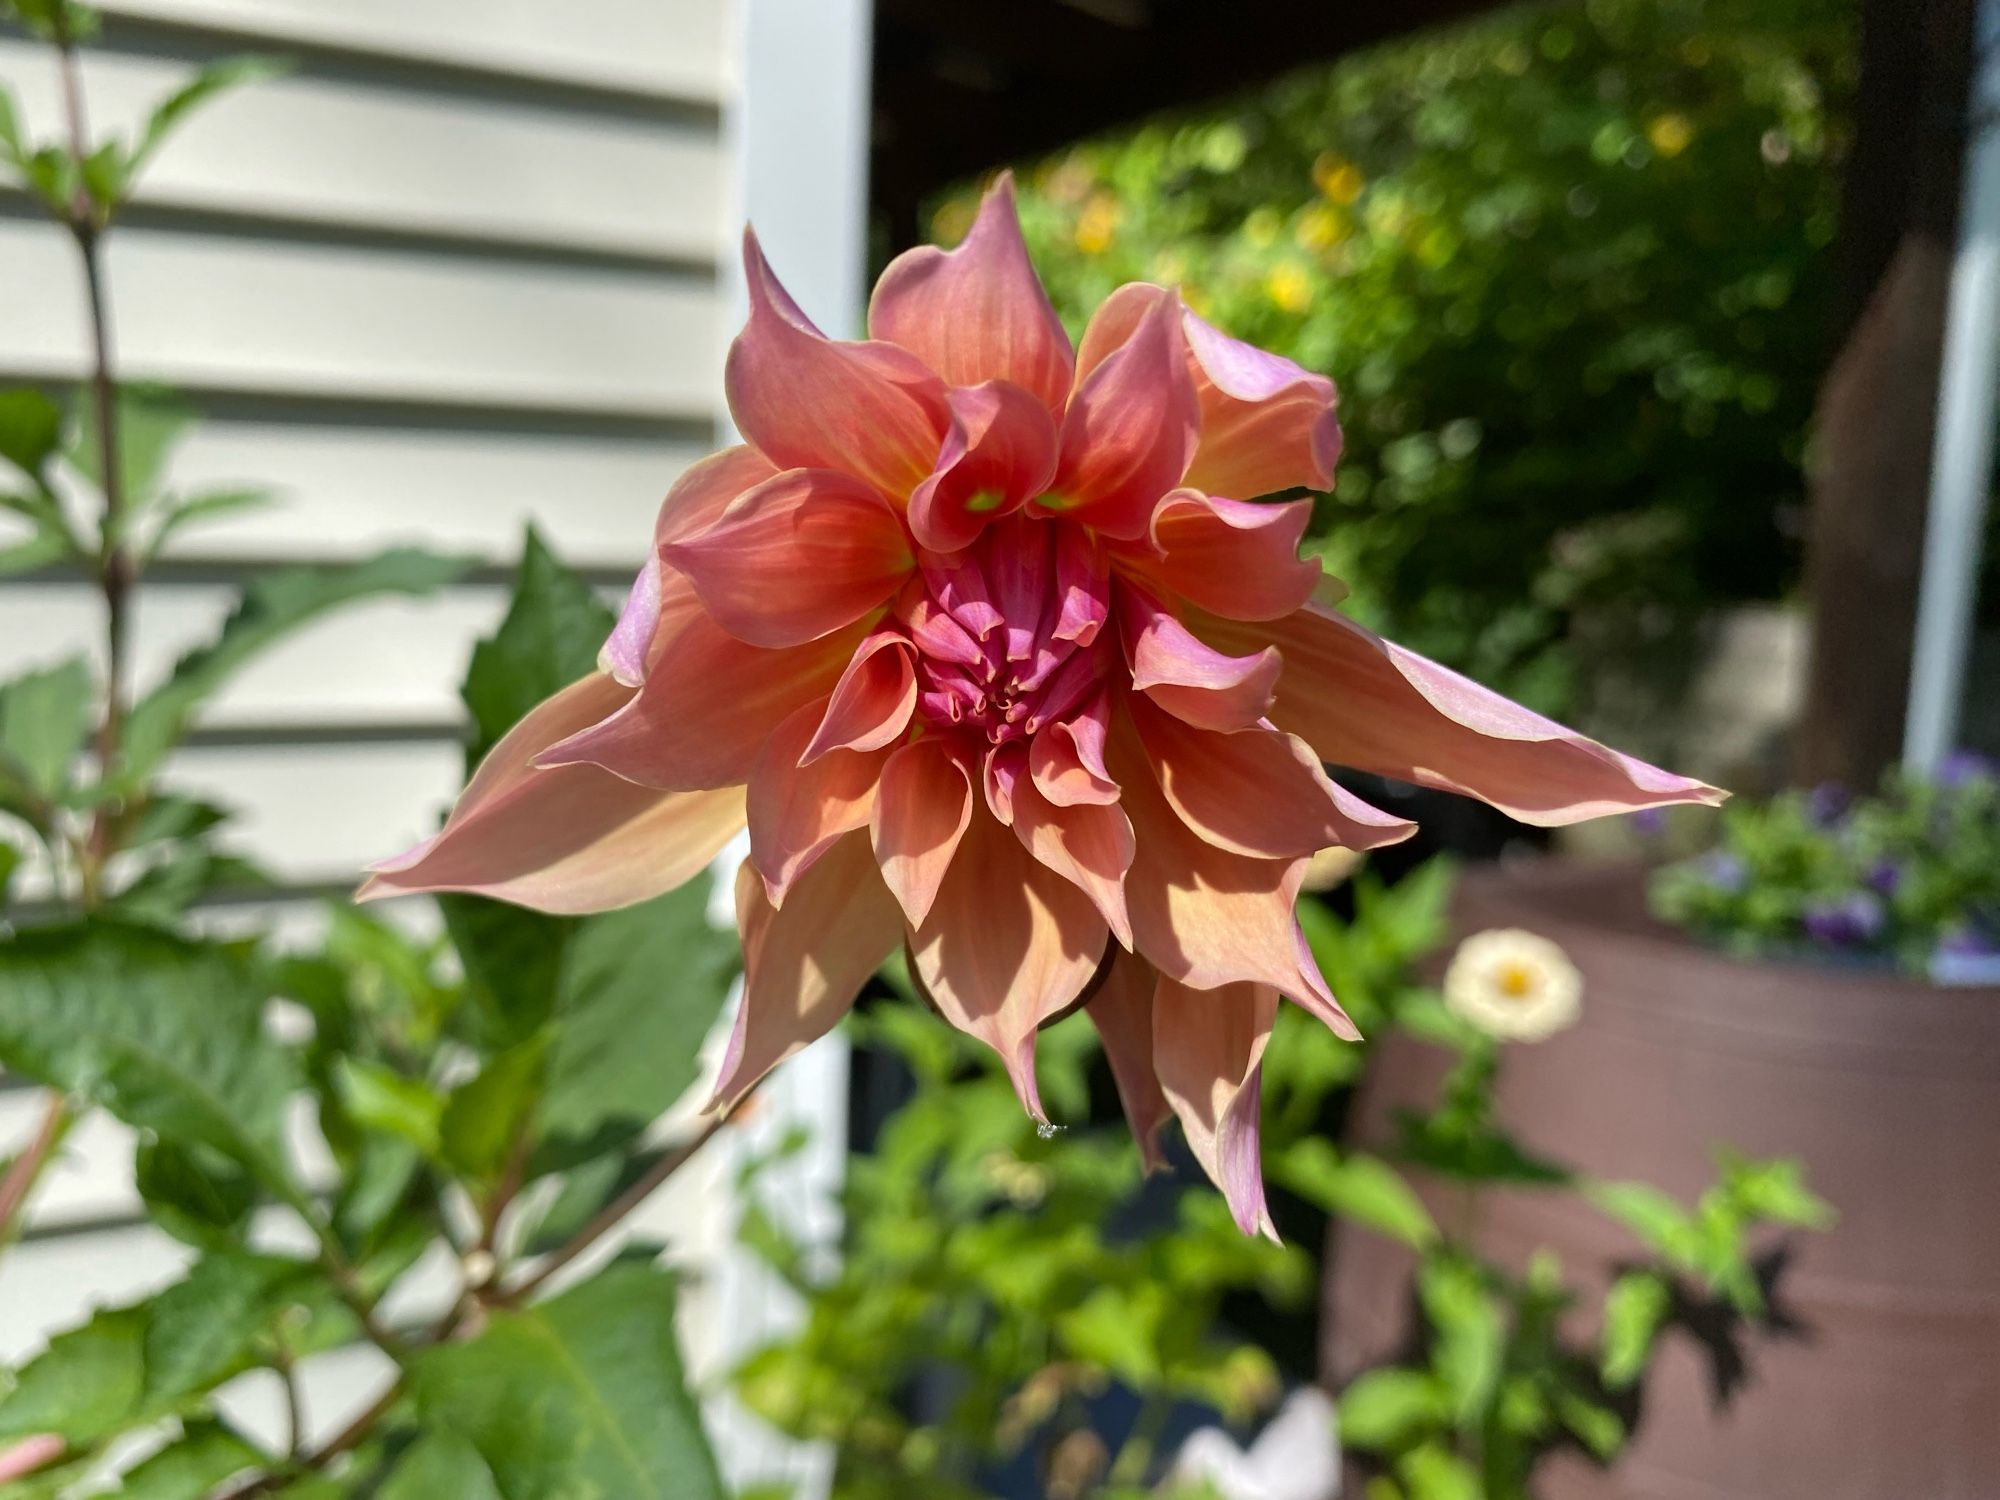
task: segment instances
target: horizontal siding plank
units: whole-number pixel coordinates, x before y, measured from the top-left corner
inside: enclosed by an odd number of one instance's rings
[[[349,400],[527,408],[661,420],[706,420],[720,361],[715,292],[708,278],[506,263],[423,253],[311,245],[213,234],[128,227],[109,241],[108,266],[121,361],[127,375],[193,390],[298,395]],[[63,236],[48,224],[0,219],[0,275],[16,292],[5,308],[0,377],[75,379],[84,371],[85,323],[78,275]]]
[[[534,0],[309,0],[109,0],[97,7],[111,17],[200,29],[237,42],[324,48],[560,82],[580,87],[691,100],[718,101],[731,83],[730,10],[727,0],[566,0],[560,6]]]
[[[721,145],[715,125],[593,114],[521,102],[334,78],[296,76],[232,91],[188,118],[142,179],[140,202],[164,207],[324,226],[674,260],[713,261],[721,230]],[[129,137],[152,105],[186,78],[192,65],[176,58],[92,48],[85,55],[85,78],[94,126]],[[0,83],[12,89],[25,124],[42,140],[61,131],[61,101],[46,48],[29,40],[0,38]]]

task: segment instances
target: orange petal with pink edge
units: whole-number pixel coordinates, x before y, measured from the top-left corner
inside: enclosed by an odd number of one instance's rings
[[[915,709],[916,687],[912,646],[906,638],[890,627],[874,631],[860,643],[833,690],[820,723],[798,763],[803,767],[836,749],[877,750],[889,745],[902,736]]]
[[[1108,928],[1093,904],[1075,886],[1031,857],[1006,828],[976,810],[925,923],[911,937],[915,975],[945,1019],[998,1052],[1025,1107],[1037,1120],[1045,1120],[1033,1069],[1035,1029],[1076,1001],[1104,958]]]
[[[1153,513],[1148,546],[1128,545],[1120,551],[1119,566],[1167,594],[1177,596],[1211,613],[1239,620],[1270,620],[1290,614],[1313,597],[1322,572],[1319,560],[1299,558],[1298,546],[1311,514],[1311,502],[1257,503],[1214,498],[1189,488],[1167,494]]]
[[[636,686],[643,681],[663,610],[663,592],[684,597],[691,593],[684,577],[665,576],[659,547],[711,525],[731,502],[777,472],[763,455],[744,444],[708,456],[691,466],[670,489],[657,515],[653,546],[633,585],[613,631],[599,654],[598,667],[625,685]]]
[[[377,865],[357,897],[365,900],[423,891],[466,891],[546,911],[570,914],[607,910],[655,897],[700,873],[743,824],[742,789],[669,793],[637,785],[588,764],[538,771],[530,763],[545,747],[620,709],[632,692],[599,673],[566,688],[528,713],[483,760],[439,833],[408,853]]]
[[[1343,1037],[1358,1039],[1358,1032],[1334,999],[1303,940],[1294,913],[1306,860],[1255,859],[1217,848],[1186,827],[1146,770],[1135,730],[1124,721],[1116,723],[1111,764],[1124,792],[1121,802],[1134,827],[1138,847],[1124,885],[1138,951],[1168,977],[1202,990],[1239,982],[1268,984],[1312,1012]]]
[[[1121,945],[1129,950],[1134,944],[1123,888],[1123,879],[1134,858],[1134,837],[1130,820],[1116,803],[1057,805],[1042,795],[1031,777],[1022,777],[1013,785],[1011,798],[1012,826],[1022,845],[1042,863],[1088,895]]]
[[[934,471],[911,493],[908,514],[912,533],[923,547],[948,553],[970,545],[993,517],[1011,512],[1045,490],[1055,469],[1057,431],[1046,407],[1027,391],[1004,381],[950,391],[951,421]]]
[[[1727,793],[1636,760],[1555,723],[1425,657],[1389,642],[1330,609],[1311,604],[1282,620],[1253,626],[1214,619],[1202,621],[1202,634],[1226,649],[1279,648],[1287,667],[1271,716],[1279,725],[1301,735],[1328,762],[1476,797],[1527,823],[1550,826],[1679,802],[1717,805]]]
[[[1147,694],[1156,705],[1198,727],[1224,731],[1246,728],[1264,718],[1271,708],[1283,660],[1277,649],[1266,649],[1240,657],[1228,656],[1194,635],[1186,625],[1137,588],[1125,583],[1115,591],[1123,648],[1134,688]]]
[[[809,321],[779,284],[752,234],[745,232],[744,260],[750,309],[747,323],[732,345],[725,366],[725,385],[732,418],[744,437],[779,469],[816,468],[840,470],[866,481],[899,502],[932,470],[948,419],[944,383],[915,356],[892,343],[830,341]]]
[[[959,758],[939,739],[927,737],[893,751],[883,768],[870,823],[872,841],[883,879],[894,894],[913,928],[923,925],[974,810],[970,776]]]
[[[802,767],[799,760],[820,721],[824,705],[812,702],[789,715],[768,740],[749,779],[747,805],[752,864],[762,876],[771,905],[782,907],[788,890],[840,836],[869,824],[888,751],[833,750]]]
[[[736,639],[692,603],[675,618],[664,618],[646,681],[623,709],[603,721],[551,746],[534,759],[538,767],[591,763],[633,782],[668,790],[693,790],[745,783],[767,737],[801,704],[825,698],[863,637],[864,623],[803,645],[767,651]]]
[[[866,837],[856,832],[839,840],[797,881],[782,909],[770,905],[761,880],[746,860],[737,875],[736,900],[745,961],[744,990],[710,1110],[731,1108],[771,1069],[832,1029],[848,1011],[861,988],[903,937],[902,916],[876,871]]]
[[[913,571],[916,556],[895,512],[869,484],[832,470],[799,469],[781,473],[739,496],[712,525],[662,546],[663,561],[685,574],[710,616],[739,639],[764,648],[796,645],[833,632],[882,604]]]
[[[1060,413],[1071,385],[1073,357],[1069,339],[1033,267],[1019,228],[1011,174],[1002,173],[985,194],[972,227],[955,250],[923,245],[898,255],[881,275],[871,299],[868,322],[871,336],[910,349],[951,386],[975,386],[990,380],[1005,380],[1031,393],[1050,413]]]
[[[1149,963],[1133,954],[1115,953],[1104,981],[1085,1007],[1098,1032],[1128,1124],[1140,1148],[1142,1164],[1148,1173],[1166,1168],[1167,1163],[1160,1141],[1161,1130],[1171,1111],[1154,1065],[1153,1000],[1159,976]]]
[[[1178,298],[1168,298],[1139,320],[1129,337],[1080,380],[1063,417],[1059,462],[1049,495],[1036,503],[1039,509],[1069,515],[1108,537],[1134,539],[1145,536],[1155,504],[1182,481],[1199,435],[1199,413],[1178,318]]]
[[[1332,781],[1309,746],[1295,736],[1258,725],[1225,734],[1199,729],[1134,695],[1128,705],[1157,783],[1184,823],[1208,843],[1235,853],[1260,858],[1295,858],[1333,845],[1364,850],[1399,842],[1416,833],[1416,824],[1376,808]]]
[[[1266,1205],[1261,1169],[1261,1063],[1276,1019],[1279,991],[1265,984],[1234,984],[1207,990],[1192,989],[1162,976],[1153,1000],[1154,1061],[1163,1095],[1182,1123],[1192,1153],[1224,1194],[1240,1230],[1278,1239]]]
[[[1104,753],[1110,712],[1108,692],[1101,688],[1081,710],[1040,730],[1030,745],[1029,768],[1037,788],[1046,799],[1062,807],[1085,803],[1108,804],[1116,801],[1120,793],[1105,764]]]

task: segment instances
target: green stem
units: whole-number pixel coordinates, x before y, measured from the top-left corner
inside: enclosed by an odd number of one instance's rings
[[[0,1184],[0,1249],[9,1245],[19,1232],[19,1219],[40,1177],[75,1120],[66,1097],[60,1090],[50,1090],[42,1121],[29,1145],[10,1165]]]

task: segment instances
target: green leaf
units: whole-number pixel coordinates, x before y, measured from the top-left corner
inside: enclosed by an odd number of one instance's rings
[[[48,460],[60,447],[63,421],[61,407],[39,390],[17,387],[0,391],[0,456],[30,478],[41,479]]]
[[[1561,1390],[1555,1396],[1556,1411],[1563,1423],[1599,1460],[1609,1462],[1624,1445],[1626,1434],[1624,1423],[1616,1413],[1572,1390]]]
[[[134,1421],[145,1387],[144,1338],[147,1320],[142,1308],[98,1312],[86,1325],[54,1337],[43,1352],[15,1373],[14,1384],[0,1404],[0,1442],[45,1432],[54,1433],[73,1445],[92,1444],[116,1434]]]
[[[442,1140],[445,1158],[460,1174],[485,1182],[501,1176],[518,1134],[526,1129],[547,1073],[548,1039],[544,1034],[510,1048],[491,1059],[480,1073],[453,1091],[443,1113]]]
[[[163,387],[130,384],[119,387],[116,398],[119,469],[126,511],[121,521],[127,525],[154,500],[162,486],[168,461],[193,424],[195,412],[183,399]],[[95,402],[80,394],[74,405],[74,431],[66,454],[70,462],[92,485],[103,488],[103,468]]]
[[[26,541],[0,549],[0,576],[37,570],[66,560],[74,555],[75,550],[67,531],[54,528],[43,528]]]
[[[254,1182],[228,1158],[205,1148],[157,1138],[142,1139],[135,1153],[136,1185],[152,1220],[168,1233],[185,1242],[203,1248],[227,1248],[241,1244],[258,1197]]]
[[[10,771],[43,799],[56,800],[67,786],[72,765],[82,751],[93,713],[92,676],[86,661],[80,654],[58,665],[0,684],[0,771]]]
[[[425,1434],[401,1456],[385,1485],[377,1493],[377,1500],[490,1500],[504,1500],[490,1469],[469,1441],[452,1431]]]
[[[78,188],[79,176],[75,160],[64,147],[50,145],[39,148],[19,164],[29,184],[56,217],[67,219]]]
[[[1410,1500],[1486,1500],[1484,1488],[1475,1470],[1463,1459],[1440,1443],[1433,1443],[1409,1452],[1398,1464],[1397,1473]]]
[[[1659,1276],[1649,1271],[1628,1271],[1620,1275],[1606,1292],[1603,1313],[1601,1374],[1607,1385],[1616,1390],[1630,1387],[1644,1371],[1657,1333],[1671,1306],[1671,1291]]]
[[[509,610],[494,636],[475,647],[461,693],[473,720],[473,740],[468,749],[468,769],[537,703],[592,670],[598,653],[616,620],[584,581],[562,566],[531,526],[526,533]]]
[[[23,140],[18,121],[18,113],[11,91],[0,87],[0,158],[12,163],[18,163],[23,153]]]
[[[1337,1404],[1342,1444],[1370,1453],[1399,1450],[1435,1430],[1449,1419],[1450,1403],[1446,1391],[1431,1372],[1399,1367],[1386,1367],[1361,1374],[1340,1395]]]
[[[0,907],[4,907],[7,900],[12,879],[24,857],[20,849],[4,838],[0,838]]]
[[[1370,1227],[1419,1250],[1435,1242],[1439,1233],[1427,1209],[1401,1175],[1381,1159],[1358,1152],[1343,1157],[1324,1137],[1307,1136],[1291,1144],[1270,1164],[1272,1177],[1325,1211]]]
[[[1806,1186],[1802,1164],[1792,1159],[1753,1161],[1727,1151],[1721,1157],[1722,1189],[1744,1216],[1778,1224],[1823,1230],[1831,1226],[1837,1216],[1831,1205]]]
[[[155,793],[146,800],[123,833],[120,846],[129,850],[160,842],[197,838],[225,822],[230,815],[227,810],[207,801],[170,793]]]
[[[116,141],[107,141],[84,158],[81,171],[83,186],[98,210],[98,218],[106,221],[125,196],[128,185],[128,166],[122,144]]]
[[[162,552],[171,538],[187,527],[204,524],[272,503],[276,497],[270,489],[240,489],[209,492],[167,505],[144,552],[148,561]]]
[[[206,1146],[244,1164],[273,1190],[295,1203],[301,1197],[285,1163],[285,1104],[299,1081],[295,1055],[265,1037],[262,1014],[269,989],[243,952],[140,927],[102,921],[27,929],[0,947],[0,1063],[34,1080],[91,1099],[132,1125],[188,1146]]]
[[[1422,1303],[1433,1330],[1432,1366],[1453,1396],[1457,1422],[1469,1426],[1488,1405],[1499,1377],[1505,1344],[1505,1327],[1501,1308],[1487,1286],[1480,1266],[1452,1254],[1429,1258],[1419,1269],[1418,1287]]]
[[[383,1063],[343,1056],[335,1064],[334,1079],[342,1105],[355,1122],[365,1129],[386,1133],[410,1142],[426,1155],[437,1158],[441,1149],[441,1126],[446,1110],[445,1098],[423,1081],[404,1076]]]
[[[340,605],[379,594],[421,595],[460,578],[471,566],[472,559],[444,557],[413,549],[396,549],[353,564],[298,566],[253,580],[215,641],[181,658],[168,681],[137,702],[128,719],[124,742],[124,780],[129,784],[143,778],[179,737],[196,707],[259,653],[316,617]]]
[[[1635,1182],[1594,1182],[1584,1185],[1584,1194],[1598,1209],[1627,1228],[1649,1249],[1682,1263],[1692,1251],[1693,1222],[1689,1214],[1675,1198],[1647,1184]]]
[[[218,95],[240,85],[273,79],[292,71],[292,63],[282,58],[256,55],[238,55],[210,62],[153,109],[133,149],[127,175],[134,180],[176,127],[196,108]]]
[[[463,963],[470,998],[485,1021],[495,1046],[527,1039],[546,1025],[554,1013],[565,955],[580,919],[538,913],[477,896],[446,894],[437,898],[453,947]]]
[[[106,900],[105,911],[127,921],[171,926],[201,898],[225,892],[242,893],[262,890],[275,884],[264,870],[241,857],[220,853],[199,844],[184,843],[169,847],[164,857],[152,860],[132,882]]]
[[[673,1279],[655,1268],[626,1262],[542,1304],[518,1311],[496,1311],[476,1338],[422,1352],[411,1366],[411,1391],[426,1430],[454,1432],[469,1441],[491,1470],[500,1494],[514,1496],[600,1495],[626,1500],[722,1500],[724,1489],[685,1378],[675,1337]]]
[[[125,1500],[208,1500],[226,1480],[269,1463],[267,1456],[214,1418],[186,1421],[179,1438],[123,1475],[118,1493]]]

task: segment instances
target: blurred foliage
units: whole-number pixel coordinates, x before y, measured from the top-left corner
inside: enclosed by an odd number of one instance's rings
[[[1414,646],[1547,709],[1565,708],[1580,692],[1571,621],[1608,615],[1620,650],[1668,636],[1675,617],[1714,603],[1779,596],[1796,577],[1806,419],[1829,349],[1831,244],[1855,57],[1853,7],[1833,0],[1591,0],[1522,8],[1403,41],[1032,164],[1022,171],[1022,216],[1036,261],[1072,331],[1115,285],[1133,278],[1180,284],[1194,308],[1232,333],[1336,377],[1347,444],[1335,493],[1319,502],[1315,526],[1331,570],[1354,584],[1356,612]],[[969,188],[935,209],[935,238],[957,239],[975,202]]]
[[[1879,795],[1855,800],[1834,787],[1782,794],[1766,801],[1735,800],[1723,810],[1715,849],[1661,869],[1651,884],[1652,905],[1660,915],[1737,954],[1896,964],[1911,972],[1947,978],[1956,964],[1983,963],[1984,983],[2000,972],[2000,767],[1967,753],[1951,758],[1933,780],[1892,771]]]
[[[786,1432],[835,1445],[835,1500],[971,1500],[1024,1468],[1037,1495],[1114,1500],[1156,1480],[1161,1435],[1176,1414],[1205,1411],[1240,1429],[1276,1403],[1282,1375],[1230,1318],[1246,1296],[1294,1319],[1310,1315],[1318,1270],[1307,1250],[1239,1235],[1219,1197],[1183,1162],[1174,1179],[1141,1183],[1137,1153],[1122,1125],[1088,1124],[1105,1080],[1085,1017],[1070,1017],[1040,1035],[1041,1083],[1053,1115],[1079,1122],[1050,1136],[1029,1122],[990,1052],[906,1003],[881,1003],[850,1022],[857,1039],[904,1060],[916,1085],[870,1152],[851,1157],[844,1202],[849,1236],[838,1261],[784,1231],[757,1202],[763,1171],[803,1143],[793,1140],[747,1165],[743,1238],[807,1304],[805,1327],[753,1355],[735,1375],[739,1397]],[[1645,1184],[1592,1181],[1532,1156],[1505,1133],[1492,1104],[1505,1049],[1453,1016],[1413,971],[1444,940],[1450,869],[1434,860],[1392,887],[1361,875],[1351,921],[1312,901],[1300,911],[1328,980],[1369,1036],[1397,1033],[1452,1050],[1458,1060],[1432,1107],[1402,1117],[1398,1148],[1387,1156],[1336,1146],[1326,1125],[1370,1055],[1288,1006],[1265,1058],[1263,1152],[1282,1224],[1322,1212],[1404,1243],[1416,1257],[1412,1361],[1369,1371],[1338,1395],[1342,1441],[1379,1469],[1370,1493],[1420,1500],[1526,1500],[1535,1465],[1556,1445],[1577,1445],[1606,1461],[1625,1444],[1641,1378],[1663,1331],[1717,1314],[1749,1321],[1766,1311],[1750,1248],[1760,1228],[1828,1222],[1794,1164],[1723,1158],[1718,1184],[1690,1209]],[[1479,1257],[1474,1230],[1482,1194],[1499,1186],[1574,1193],[1631,1232],[1638,1253],[1608,1287],[1586,1293],[1544,1252],[1520,1275]],[[1603,1334],[1580,1338],[1572,1310],[1589,1305]]]

